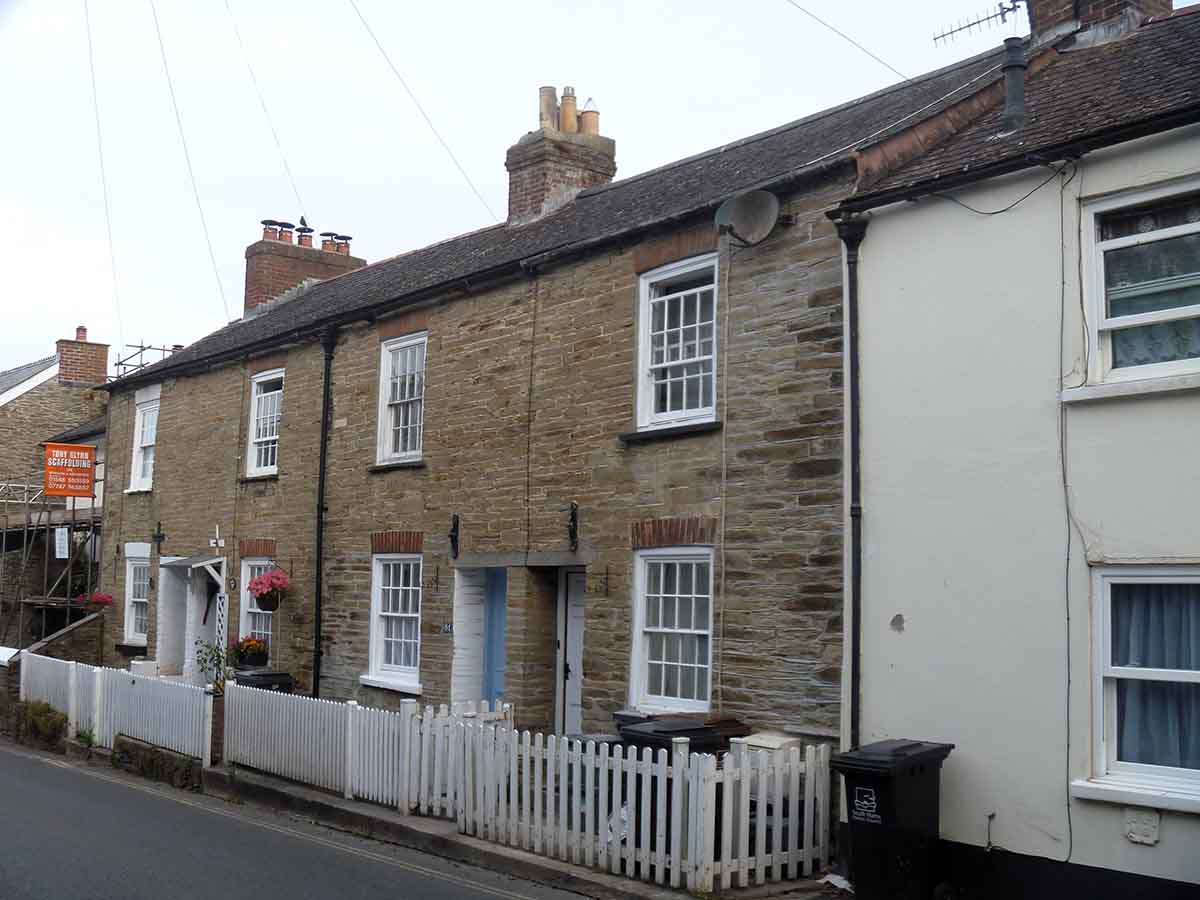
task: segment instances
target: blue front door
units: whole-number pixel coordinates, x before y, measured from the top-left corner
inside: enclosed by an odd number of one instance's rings
[[[482,699],[495,704],[503,699],[505,689],[506,633],[506,601],[507,573],[505,568],[489,568],[486,573],[486,582],[484,600],[484,646]]]

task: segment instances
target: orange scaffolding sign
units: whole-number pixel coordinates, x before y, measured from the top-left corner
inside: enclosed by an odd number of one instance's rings
[[[44,482],[44,495],[59,497],[94,497],[95,458],[96,446],[71,444],[47,443],[45,447]]]

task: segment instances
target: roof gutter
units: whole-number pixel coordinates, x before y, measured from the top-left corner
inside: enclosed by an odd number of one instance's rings
[[[255,353],[291,344],[316,342],[328,327],[338,328],[362,321],[371,321],[399,306],[407,307],[440,299],[449,291],[459,288],[468,294],[476,293],[484,286],[491,287],[525,278],[550,264],[658,229],[671,226],[716,209],[721,203],[711,202],[692,207],[675,215],[637,224],[625,229],[595,238],[562,245],[479,272],[455,277],[412,293],[396,296],[342,315],[328,317],[253,345]],[[157,382],[165,378],[198,373],[247,358],[249,349],[243,347],[144,374],[134,373],[102,387],[109,392]],[[853,163],[853,156],[848,152],[747,186],[743,190],[786,188]]]
[[[1047,146],[1037,151],[1010,157],[976,169],[959,172],[936,179],[850,198],[840,203],[837,210],[849,213],[862,212],[899,202],[915,200],[933,193],[964,187],[977,182],[1065,159],[1076,159],[1090,152],[1174,129],[1200,121],[1200,104],[1193,104],[1184,108],[1105,130],[1086,137]]]

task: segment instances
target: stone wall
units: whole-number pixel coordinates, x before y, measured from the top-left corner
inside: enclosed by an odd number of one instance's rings
[[[727,354],[718,371],[718,431],[635,444],[618,437],[634,429],[638,272],[715,246],[708,220],[551,268],[527,280],[456,297],[341,332],[333,364],[322,695],[393,706],[403,695],[359,684],[368,664],[372,533],[395,530],[423,535],[422,704],[450,700],[454,565],[508,567],[508,692],[525,724],[545,725],[553,713],[557,569],[541,568],[550,554],[588,570],[583,699],[585,731],[612,730],[612,713],[628,705],[634,524],[653,519],[725,520],[715,539],[714,713],[823,736],[837,733],[841,650],[841,252],[824,212],[848,187],[843,182],[785,200],[784,210],[797,218],[761,244],[723,255],[719,330]],[[239,577],[238,539],[273,539],[296,588],[276,615],[276,667],[290,670],[307,690],[311,678],[312,560],[323,351],[311,343],[287,351],[285,392],[278,478],[242,482],[250,365],[236,365],[163,382],[154,490],[147,494],[118,496],[105,508],[109,555],[129,540],[147,541],[159,520],[167,536],[162,554],[202,553],[219,523],[230,577]],[[419,331],[428,332],[424,462],[384,469],[375,464],[380,340]],[[110,476],[117,487],[126,482],[133,417],[132,393],[114,395],[110,412]],[[579,503],[579,551],[568,549],[567,509]],[[453,514],[460,515],[460,560],[451,559],[447,535]],[[123,597],[123,565],[106,588]],[[233,591],[230,622],[237,629],[237,591]],[[115,639],[121,616],[113,615],[109,632]],[[152,601],[150,647],[155,643]]]
[[[104,394],[88,386],[66,385],[52,378],[0,407],[0,481],[22,482],[28,480],[40,486],[42,479],[43,455],[40,444],[49,437],[99,415],[104,409]]]
[[[183,557],[207,552],[218,527],[226,546],[215,551],[226,559],[230,635],[236,638],[241,608],[241,540],[275,540],[275,562],[291,576],[294,590],[273,617],[271,666],[294,674],[300,690],[308,691],[311,681],[316,483],[321,395],[322,350],[311,345],[196,376],[166,380],[162,386],[152,490],[127,494],[135,408],[133,391],[117,391],[111,399],[107,472],[111,487],[105,507],[105,535],[102,588],[115,596],[117,609],[108,622],[109,646],[124,642],[125,542],[150,543],[152,579],[146,656],[155,657],[158,633],[159,557]],[[245,450],[251,375],[275,367],[286,369],[278,475],[247,479]],[[159,522],[166,537],[159,547],[152,542]]]
[[[103,666],[113,653],[106,646],[106,613],[98,612],[90,614],[27,648],[24,652],[32,653],[61,660],[74,661],[93,666]]]

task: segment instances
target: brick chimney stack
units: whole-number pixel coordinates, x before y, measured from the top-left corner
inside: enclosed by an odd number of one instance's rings
[[[1063,34],[1092,27],[1128,14],[1138,23],[1152,17],[1160,18],[1172,15],[1172,0],[1026,0],[1031,29],[1034,39],[1056,32]]]
[[[302,220],[300,226],[274,220],[263,220],[262,238],[245,249],[246,272],[244,310],[248,311],[277,297],[308,279],[325,280],[366,265],[366,260],[349,254],[350,236],[328,232],[329,239],[323,238],[320,250],[312,246],[312,230]],[[299,237],[297,243],[293,244],[293,232]]]
[[[79,325],[75,331],[75,339],[60,339],[56,343],[59,370],[58,381],[63,384],[78,386],[93,386],[102,384],[106,381],[109,345],[87,341],[87,328]]]
[[[614,139],[599,135],[599,112],[585,107],[583,111],[577,111],[575,91],[572,87],[564,87],[561,105],[555,87],[542,87],[539,92],[539,130],[528,133],[507,151],[506,166],[509,173],[509,224],[519,224],[533,220],[560,207],[575,197],[582,189],[610,183],[616,171]]]

